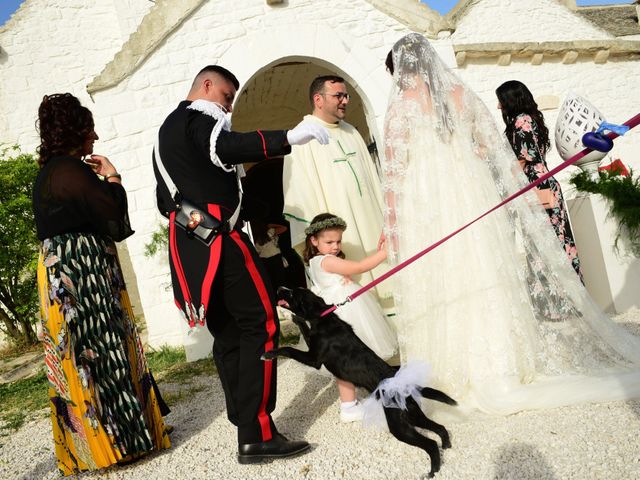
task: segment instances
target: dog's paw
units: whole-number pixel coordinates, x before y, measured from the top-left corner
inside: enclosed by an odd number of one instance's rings
[[[270,350],[272,351],[265,352],[265,353],[261,355],[260,359],[264,361],[272,360],[276,358],[277,355],[276,354],[274,350]]]

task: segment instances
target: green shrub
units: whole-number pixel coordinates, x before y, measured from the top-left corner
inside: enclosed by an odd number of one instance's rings
[[[587,172],[582,172],[574,176],[569,180],[578,190],[601,195],[609,202],[611,215],[618,221],[619,227],[618,234],[616,238],[616,245],[623,234],[629,239],[631,252],[636,256],[640,257],[640,178],[634,178],[632,169],[628,175],[621,175],[617,172],[599,171],[597,177],[591,177]]]
[[[38,303],[37,299],[36,272],[39,242],[36,238],[31,196],[33,184],[39,168],[33,155],[20,153],[19,147],[4,147],[0,146],[0,231],[0,329],[14,345],[32,344],[37,341],[35,331]]]

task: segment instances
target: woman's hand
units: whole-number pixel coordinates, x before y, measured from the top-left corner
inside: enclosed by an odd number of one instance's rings
[[[104,156],[100,155],[93,154],[86,158],[85,157],[85,162],[90,166],[96,174],[106,178],[104,179],[109,182],[121,183],[121,179],[115,168],[108,158]]]
[[[86,158],[85,157],[85,162],[92,168],[95,173],[99,175],[104,177],[104,176],[117,173],[115,168],[107,157],[100,155],[93,154]]]

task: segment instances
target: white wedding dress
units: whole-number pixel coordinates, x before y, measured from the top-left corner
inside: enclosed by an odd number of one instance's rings
[[[389,359],[397,353],[398,346],[395,332],[387,322],[384,314],[374,295],[369,291],[354,300],[338,307],[335,312],[340,318],[352,326],[356,335],[379,356],[384,359]],[[322,270],[322,260],[328,255],[318,255],[309,260],[309,274],[313,283],[312,290],[330,305],[342,302],[349,296],[361,288],[358,283],[346,281],[343,275]]]
[[[432,365],[430,384],[448,393],[460,403],[459,412],[499,414],[578,403],[640,397],[640,340],[610,320],[596,305],[576,276],[535,194],[529,192],[476,223],[398,273],[395,277],[397,320],[402,363],[421,359]],[[425,37],[411,33],[393,46],[394,83],[385,123],[385,156],[383,166],[387,244],[396,262],[405,260],[480,215],[528,183],[508,144],[481,100],[445,67]]]

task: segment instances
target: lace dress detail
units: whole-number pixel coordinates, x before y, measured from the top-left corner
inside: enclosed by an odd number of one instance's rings
[[[467,229],[395,275],[397,321],[402,363],[420,359],[432,366],[432,384],[457,399],[464,410],[503,414],[588,401],[628,398],[640,396],[640,340],[610,320],[588,295],[562,249],[536,194],[530,191]],[[394,81],[385,122],[385,155],[382,162],[385,202],[385,231],[394,261],[401,262],[470,221],[529,183],[513,156],[513,151],[481,100],[444,66],[427,40],[418,34],[409,34],[393,46]]]

